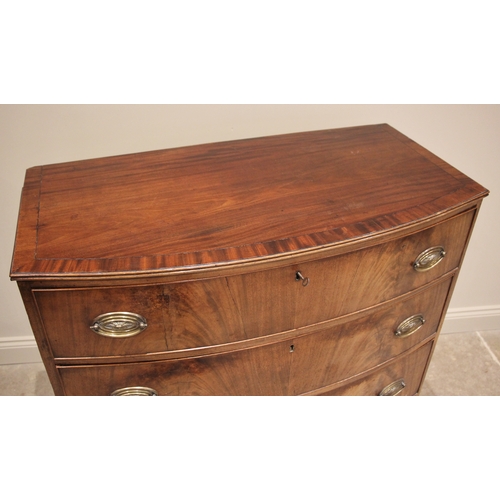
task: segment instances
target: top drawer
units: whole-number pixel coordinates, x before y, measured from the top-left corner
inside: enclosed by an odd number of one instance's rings
[[[313,261],[305,261],[300,264],[280,269],[236,276],[228,278],[227,283],[248,336],[253,336],[293,329],[325,321],[370,307],[416,289],[428,283],[459,266],[473,219],[472,211],[428,229],[387,243],[329,258]],[[304,278],[297,280],[297,272]],[[416,271],[417,261],[421,265]]]
[[[141,354],[228,343],[295,329],[355,312],[394,298],[419,287],[456,268],[460,262],[474,215],[471,211],[428,229],[387,243],[337,256],[271,270],[226,277],[161,285],[63,290],[33,290],[55,358]],[[421,269],[415,270],[419,255]],[[127,312],[132,316],[116,314]]]

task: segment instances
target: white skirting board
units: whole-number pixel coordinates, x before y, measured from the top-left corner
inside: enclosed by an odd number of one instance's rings
[[[456,333],[472,331],[482,331],[495,330],[500,331],[500,304],[493,306],[483,306],[464,308],[455,308],[449,309],[445,317],[441,333]]]
[[[33,335],[29,336],[9,337],[0,338],[0,365],[32,363],[37,363],[42,361]]]
[[[481,307],[459,308],[449,309],[445,318],[441,333],[453,333],[495,330],[500,331],[500,306],[479,306]],[[0,338],[0,365],[13,364],[34,363],[41,362],[41,358],[34,338],[31,334],[30,336]]]

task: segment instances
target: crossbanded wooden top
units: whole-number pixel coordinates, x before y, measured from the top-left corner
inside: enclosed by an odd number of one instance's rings
[[[418,222],[486,196],[487,190],[388,125],[383,124],[349,128],[298,133],[186,147],[28,168],[22,195],[11,278],[21,280],[48,277],[130,276],[135,273],[162,273],[229,265],[293,254],[367,237]]]

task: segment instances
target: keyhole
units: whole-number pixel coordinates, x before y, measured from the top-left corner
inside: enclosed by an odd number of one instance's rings
[[[294,345],[292,345],[294,344],[290,345],[290,352],[294,352]]]
[[[302,284],[303,286],[307,286],[309,283],[309,279],[308,277],[304,277],[300,271],[297,271],[296,274],[295,280],[297,281],[301,281],[302,279]]]

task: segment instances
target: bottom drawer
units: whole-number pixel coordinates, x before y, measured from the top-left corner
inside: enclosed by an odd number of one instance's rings
[[[427,362],[432,348],[433,342],[431,341],[411,354],[398,358],[393,362],[368,376],[346,384],[338,388],[318,394],[319,395],[344,396],[361,396],[394,395],[408,396],[415,395],[418,391],[421,384]]]

